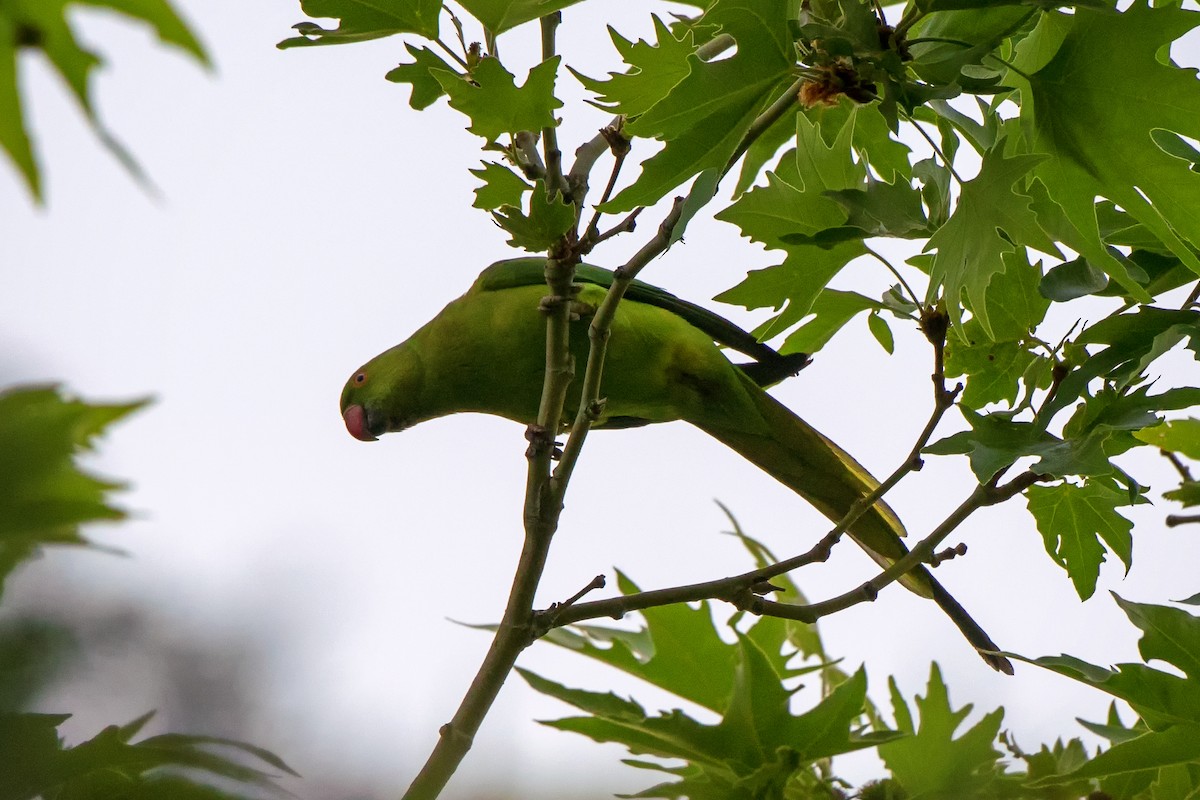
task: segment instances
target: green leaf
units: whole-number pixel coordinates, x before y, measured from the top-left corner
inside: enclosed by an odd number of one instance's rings
[[[24,46],[41,50],[77,100],[89,123],[102,144],[136,180],[145,183],[145,177],[131,155],[102,124],[93,105],[90,84],[91,71],[102,62],[100,57],[80,45],[66,17],[67,5],[73,3],[104,7],[150,25],[163,42],[178,46],[205,64],[208,60],[203,48],[166,0],[10,0],[0,5],[0,144],[18,169],[35,199],[41,201],[41,186],[37,162],[25,125],[19,88],[17,51]]]
[[[1050,301],[1040,294],[1039,286],[1043,279],[1040,263],[1031,264],[1023,247],[1017,251],[1003,255],[1003,271],[993,276],[986,292],[986,303],[987,315],[991,323],[991,338],[997,342],[1026,340],[1045,317],[1050,305]]]
[[[205,65],[212,64],[201,43],[167,0],[73,0],[81,4],[107,8],[150,25],[162,43],[177,46]]]
[[[579,0],[460,0],[460,4],[488,30],[496,36],[520,25],[576,4]]]
[[[969,454],[971,469],[982,484],[990,481],[997,471],[1010,465],[1020,457],[1044,452],[1047,448],[1060,444],[1061,440],[1040,429],[1031,423],[1009,421],[998,415],[979,415],[967,408],[960,406],[961,413],[971,426],[971,430],[958,433],[945,438],[926,447],[924,452],[938,455]]]
[[[865,252],[861,241],[850,240],[827,249],[815,246],[789,248],[789,254],[782,264],[760,270],[752,270],[743,282],[716,297],[717,301],[742,305],[748,308],[775,307],[787,306],[783,312],[763,325],[756,333],[764,341],[792,328],[812,312],[815,302],[826,291],[825,286],[852,260]],[[876,303],[859,308],[882,308],[881,304]],[[828,335],[832,336],[841,325],[837,325]],[[843,318],[843,324],[855,314]],[[833,317],[828,317],[829,324],[834,324]]]
[[[1200,725],[1176,725],[1161,731],[1150,731],[1134,739],[1114,745],[1074,771],[1061,775],[1046,777],[1035,782],[1033,786],[1043,786],[1084,779],[1096,778],[1189,763],[1200,760]]]
[[[488,210],[496,209],[508,206],[515,208],[520,208],[523,194],[533,188],[507,166],[491,162],[485,162],[481,168],[468,170],[474,175],[480,178],[485,184],[475,190],[476,198],[472,207]]]
[[[1029,207],[1031,199],[1014,192],[1014,185],[1046,157],[1039,155],[1003,157],[1001,144],[985,155],[979,174],[963,185],[957,207],[949,219],[929,240],[925,250],[937,250],[931,269],[931,287],[943,286],[949,314],[956,324],[960,323],[963,294],[987,334],[993,336],[986,294],[993,277],[1005,269],[1004,256],[1015,251],[1014,241],[1050,253],[1057,253],[1056,246],[1037,225],[1036,217]]]
[[[890,328],[887,323],[877,312],[873,311],[868,317],[868,327],[872,334],[886,352],[890,355],[894,353],[894,338]]]
[[[1042,296],[1056,302],[1064,302],[1103,291],[1109,284],[1108,276],[1094,267],[1084,258],[1080,257],[1057,265],[1048,271],[1038,287]]]
[[[681,36],[677,39],[657,15],[652,15],[657,44],[652,45],[643,40],[631,43],[610,26],[609,34],[617,51],[628,68],[624,73],[609,73],[609,78],[603,81],[590,78],[572,70],[579,81],[589,90],[597,95],[597,101],[615,113],[634,118],[644,113],[669,94],[692,71],[690,57],[696,49],[691,32],[685,29],[681,31]]]
[[[16,45],[18,26],[12,18],[0,13],[0,144],[24,179],[30,192],[37,201],[42,201],[40,171],[25,124],[18,84],[17,53]]]
[[[1047,551],[1053,560],[1066,570],[1081,599],[1086,600],[1094,593],[1100,565],[1105,559],[1105,546],[1122,560],[1128,573],[1132,558],[1132,522],[1116,512],[1117,507],[1129,505],[1128,493],[1103,482],[1090,481],[1081,486],[1065,483],[1052,486],[1032,486],[1026,492],[1027,506],[1036,521]]]
[[[978,410],[990,403],[1014,403],[1020,392],[1020,380],[1038,359],[1024,344],[1016,341],[991,342],[977,320],[970,320],[960,328],[961,337],[953,336],[947,340],[945,369],[948,378],[963,376],[967,378],[961,402],[969,408]]]
[[[1200,619],[1184,611],[1167,607],[1132,603],[1116,598],[1131,620],[1146,633],[1138,645],[1144,659],[1161,658],[1179,668],[1187,678],[1153,668],[1141,663],[1122,663],[1111,669],[1096,666],[1070,656],[1046,657],[1035,659],[1018,658],[1092,686],[1127,702],[1154,731],[1162,731],[1174,726],[1200,727],[1200,682],[1197,678],[1197,644],[1200,640]]]
[[[644,205],[651,205],[692,177],[710,168],[724,168],[754,119],[792,79],[794,48],[787,28],[788,0],[715,0],[698,24],[718,26],[738,42],[737,52],[733,56],[706,63],[693,54],[688,56],[690,70],[665,96],[625,127],[631,136],[656,138],[664,142],[664,149],[644,162],[639,178],[602,207],[608,212],[617,213]]]
[[[381,38],[402,33],[416,33],[428,39],[436,39],[439,31],[439,19],[442,8],[442,0],[300,0],[303,12],[311,17],[339,19],[339,25],[332,29],[325,29],[311,22],[303,22],[293,26],[301,35],[279,42],[277,46],[282,49],[295,47],[351,43]]]
[[[871,309],[882,310],[882,304],[857,293],[825,289],[816,299],[809,311],[813,318],[805,322],[787,337],[781,350],[785,352],[799,352],[814,353],[821,349],[836,333],[858,314]]]
[[[1191,459],[1200,459],[1200,419],[1188,418],[1164,423],[1154,427],[1137,431],[1133,434],[1137,439],[1164,450],[1180,453]]]
[[[397,83],[409,83],[412,87],[409,103],[413,109],[421,110],[431,105],[445,93],[433,71],[453,72],[452,68],[439,56],[427,47],[416,47],[411,44],[406,43],[405,47],[414,59],[413,63],[399,65],[386,73],[385,79]]]
[[[737,225],[743,236],[774,249],[788,249],[784,238],[798,233],[813,236],[828,229],[843,225],[848,218],[847,212],[830,198],[817,191],[807,191],[788,182],[776,172],[769,172],[767,176],[767,185],[755,187],[741,196],[736,202],[716,215],[717,219]]]
[[[1022,88],[1021,118],[1032,129],[1034,150],[1054,155],[1036,168],[1053,199],[1085,239],[1076,249],[1094,265],[1122,283],[1141,302],[1150,299],[1103,246],[1096,226],[1095,197],[1109,198],[1152,231],[1190,268],[1200,273],[1200,260],[1186,243],[1200,244],[1200,175],[1191,171],[1189,163],[1161,149],[1152,133],[1159,129],[1194,138],[1200,137],[1200,89],[1192,72],[1158,60],[1160,50],[1200,23],[1198,15],[1172,6],[1154,8],[1140,1],[1122,13],[1109,9],[1077,8],[1068,24],[1059,13],[1044,14],[1038,30],[1053,27],[1061,42],[1051,58],[1040,66],[1021,46],[1015,63],[1028,80],[1012,70],[1006,79]]]
[[[557,195],[548,198],[544,182],[538,180],[530,194],[528,215],[510,205],[493,212],[493,217],[499,226],[511,234],[509,244],[532,252],[543,252],[552,247],[575,222],[574,207]]]
[[[54,544],[87,544],[78,527],[87,522],[123,519],[124,512],[110,504],[110,494],[124,485],[101,479],[79,469],[75,461],[109,425],[144,405],[146,401],[114,405],[92,405],[65,396],[54,388],[18,388],[0,392],[0,584],[17,563],[37,553],[41,547]]]
[[[1000,754],[993,746],[1003,718],[1003,709],[994,710],[955,739],[956,733],[972,709],[971,704],[956,710],[950,705],[947,689],[937,666],[933,663],[925,697],[916,697],[920,725],[914,729],[912,715],[893,681],[892,696],[898,727],[913,734],[880,746],[878,752],[885,764],[910,797],[973,797],[996,778]]]
[[[553,94],[560,57],[555,56],[533,67],[524,85],[518,89],[513,75],[506,70],[496,58],[488,57],[481,59],[468,76],[434,69],[433,74],[449,97],[450,106],[472,118],[468,130],[493,142],[503,134],[527,130],[536,131],[556,125],[553,110],[563,105]]]

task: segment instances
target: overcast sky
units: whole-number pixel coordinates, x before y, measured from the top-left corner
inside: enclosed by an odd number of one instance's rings
[[[401,40],[283,52],[273,47],[302,16],[297,2],[178,1],[216,61],[211,73],[106,13],[76,13],[85,40],[107,56],[94,87],[103,118],[136,155],[163,195],[151,198],[99,146],[58,81],[38,58],[23,58],[23,84],[45,172],[47,208],[34,208],[12,170],[0,167],[0,380],[60,381],[89,399],[157,398],[104,442],[99,468],[135,483],[123,502],[138,513],[134,522],[94,533],[131,557],[59,552],[25,570],[12,592],[52,574],[105,598],[135,598],[186,628],[227,629],[262,638],[269,652],[256,739],[311,775],[335,758],[400,788],[407,783],[457,703],[489,641],[447,619],[488,623],[499,618],[520,544],[525,442],[521,425],[462,414],[366,446],[347,435],[336,408],[342,382],[365,360],[402,339],[463,291],[488,262],[513,254],[485,213],[470,208],[479,141],[443,102],[419,115],[407,106],[408,90],[382,79],[404,56]],[[693,428],[677,424],[589,437],[538,602],[561,600],[616,564],[647,588],[718,577],[749,566],[713,499],[729,505],[747,530],[785,555],[805,549],[828,525],[795,495]],[[1133,572],[1106,563],[1095,598],[1081,605],[1018,501],[976,514],[960,532],[971,553],[937,574],[1003,647],[1031,656],[1067,652],[1102,664],[1136,659],[1135,634],[1107,593],[1155,603],[1196,593],[1195,560],[1178,556],[1195,535],[1161,526],[1165,505],[1139,508]],[[923,688],[933,658],[942,665],[954,702],[1007,708],[1006,722],[1023,748],[1084,732],[1073,718],[1101,719],[1108,698],[1024,665],[1013,679],[991,673],[934,605],[893,586],[879,600],[822,622],[827,645],[851,669],[866,660],[875,699],[886,702],[886,677],[894,674],[908,695]],[[915,331],[898,329],[897,355],[884,355],[859,321],[835,339],[810,368],[774,393],[878,473],[887,473],[902,459],[929,412],[929,348]],[[616,763],[622,753],[532,723],[569,712],[513,680],[505,689],[449,796],[463,797],[480,785],[524,791],[551,776],[585,775],[595,796],[646,787],[649,776]],[[774,258],[719,223],[702,221],[643,277],[701,302]],[[927,532],[969,493],[971,479],[963,461],[936,459],[890,497],[912,532]],[[600,19],[571,8],[560,31],[569,60],[597,76],[616,64]],[[845,590],[872,574],[868,559],[844,546],[830,563],[795,576],[814,599]],[[610,687],[615,677],[580,658],[538,645],[521,663],[571,686]],[[137,715],[152,703],[133,682],[92,718],[77,719],[77,736]],[[579,87],[564,73],[568,99],[561,142],[568,153],[607,118],[578,102]],[[839,281],[877,294],[887,279],[866,266]],[[1129,466],[1144,482],[1171,478],[1149,453]],[[651,4],[616,21],[628,37],[645,33]],[[645,239],[638,236],[594,257],[610,267]],[[1194,362],[1180,357],[1167,380],[1195,384]],[[857,782],[875,773],[861,756],[843,768]],[[339,750],[365,729],[373,736],[344,757]],[[504,53],[519,53],[523,32],[502,38]],[[723,312],[747,325],[759,319],[727,307]],[[662,213],[647,211],[645,232]]]

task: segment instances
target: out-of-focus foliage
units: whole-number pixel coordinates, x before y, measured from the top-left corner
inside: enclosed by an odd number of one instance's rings
[[[89,7],[104,8],[149,25],[161,41],[179,48],[204,64],[210,63],[202,45],[167,0],[6,0],[0,4],[0,144],[21,174],[34,198],[42,199],[41,169],[25,120],[24,104],[20,91],[20,56],[27,51],[39,51],[56,70],[78,103],[100,140],[135,177],[142,179],[141,172],[133,158],[101,123],[92,93],[90,82],[92,71],[103,63],[101,56],[81,45],[68,18],[68,8]]]
[[[25,707],[40,686],[47,683],[71,653],[63,631],[45,624],[28,623],[0,629],[0,800],[134,798],[215,800],[250,796],[237,787],[275,788],[270,771],[292,773],[285,763],[266,750],[223,738],[164,734],[133,741],[152,714],[121,726],[111,725],[85,742],[68,746],[56,730],[71,715],[31,713]],[[66,395],[54,387],[9,388],[0,397],[0,579],[36,556],[48,545],[89,545],[80,526],[123,519],[125,513],[112,504],[111,494],[124,484],[96,478],[77,463],[109,426],[146,403],[92,404]]]

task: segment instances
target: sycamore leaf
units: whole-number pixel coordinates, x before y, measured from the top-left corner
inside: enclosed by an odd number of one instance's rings
[[[1132,522],[1117,513],[1116,508],[1130,504],[1128,494],[1106,483],[1090,481],[1081,486],[1064,483],[1052,486],[1032,486],[1026,492],[1027,506],[1036,521],[1047,551],[1053,560],[1066,570],[1081,599],[1086,600],[1094,593],[1100,565],[1105,559],[1105,546],[1121,559],[1128,573],[1132,557]]]
[[[743,236],[775,249],[788,249],[784,238],[799,234],[814,236],[821,232],[844,224],[848,218],[847,212],[834,201],[819,191],[807,191],[787,181],[776,172],[768,172],[767,185],[755,187],[741,196],[738,201],[717,214],[716,218],[738,226]]]
[[[1039,227],[1028,197],[1015,193],[1013,185],[1046,157],[1038,155],[1027,155],[1005,158],[1000,145],[985,155],[979,174],[963,185],[958,204],[950,218],[929,240],[925,251],[936,250],[931,270],[931,289],[942,286],[952,321],[960,324],[963,293],[987,335],[992,336],[992,331],[986,293],[994,275],[1005,270],[1004,256],[1015,251],[1014,241],[1050,253],[1056,253],[1058,249]]]
[[[1188,418],[1164,423],[1160,425],[1135,432],[1134,436],[1140,440],[1164,450],[1180,453],[1191,459],[1200,459],[1200,419]]]
[[[497,35],[525,23],[575,4],[581,0],[460,0],[460,4],[490,32]]]
[[[788,0],[715,0],[698,24],[718,26],[738,42],[734,56],[704,63],[694,54],[688,55],[689,71],[665,96],[625,127],[632,136],[657,138],[665,143],[663,150],[642,163],[642,175],[604,206],[605,212],[618,213],[642,205],[652,205],[689,178],[711,168],[724,168],[757,114],[771,101],[781,88],[792,81],[791,72],[794,65],[794,46],[788,33]]]
[[[1163,309],[1143,305],[1134,313],[1115,313],[1086,328],[1075,340],[1076,345],[1105,345],[1099,353],[1090,354],[1060,382],[1058,392],[1046,402],[1039,415],[1043,428],[1061,410],[1086,394],[1089,384],[1099,377],[1124,385],[1136,383],[1146,368],[1160,352],[1165,343],[1178,341],[1178,337],[1194,338],[1200,331],[1200,315],[1193,311]]]
[[[1056,302],[1064,302],[1084,296],[1098,293],[1109,286],[1108,276],[1094,267],[1084,258],[1080,257],[1057,265],[1046,272],[1038,288],[1043,297]]]
[[[1110,669],[1097,666],[1067,655],[1031,659],[1015,656],[1020,659],[1090,685],[1127,702],[1146,722],[1152,731],[1162,731],[1173,726],[1188,726],[1192,729],[1200,729],[1200,668],[1196,654],[1200,652],[1200,618],[1181,610],[1162,606],[1131,603],[1113,595],[1133,622],[1145,632],[1138,646],[1144,659],[1160,658],[1179,668],[1187,677],[1153,668],[1144,663],[1121,663]],[[1195,745],[1200,748],[1200,739],[1193,736]]]
[[[519,208],[523,194],[533,188],[507,166],[491,162],[485,162],[481,168],[468,170],[483,181],[484,185],[474,190],[476,197],[472,207],[488,210],[498,209],[507,206]]]
[[[453,72],[452,68],[439,56],[427,47],[417,47],[406,43],[406,49],[414,59],[414,63],[400,64],[384,75],[387,80],[397,83],[409,83],[412,87],[409,104],[413,109],[421,110],[431,105],[445,93],[440,82],[434,75],[434,71]]]
[[[301,9],[310,17],[339,19],[339,25],[332,29],[323,28],[312,22],[303,22],[293,26],[301,35],[276,44],[280,49],[319,45],[344,44],[376,39],[402,33],[416,33],[428,39],[437,39],[442,5],[441,0],[301,0]]]
[[[518,89],[513,75],[506,70],[495,57],[482,58],[467,77],[440,69],[431,72],[448,95],[450,106],[472,118],[467,129],[491,142],[506,134],[525,130],[538,131],[556,124],[552,111],[563,104],[553,95],[560,57],[554,56],[531,69],[525,84]]]
[[[997,471],[1010,465],[1020,457],[1042,452],[1048,447],[1060,444],[1061,440],[1040,429],[1032,423],[1010,421],[997,415],[980,415],[961,405],[960,410],[971,426],[971,430],[954,434],[927,446],[923,452],[939,455],[968,454],[972,470],[980,482],[987,483]]]
[[[530,194],[528,215],[515,206],[506,206],[493,212],[493,217],[499,226],[511,234],[509,244],[532,252],[543,252],[555,244],[564,233],[573,225],[575,220],[574,207],[557,195],[548,198],[544,182],[538,181]]]
[[[966,376],[965,388],[960,400],[969,408],[978,410],[991,403],[1006,403],[1012,406],[1020,391],[1020,380],[1038,359],[1025,345],[1016,341],[991,342],[976,320],[970,320],[961,327],[961,336],[949,337],[946,347],[945,371],[948,378]]]
[[[854,292],[847,292],[825,289],[818,296],[809,309],[812,319],[806,321],[787,337],[781,350],[785,352],[803,352],[812,354],[818,351],[843,327],[858,314],[872,309],[879,310],[883,308],[882,303]]]
[[[603,81],[590,78],[572,70],[578,80],[589,90],[597,95],[597,102],[617,114],[634,117],[644,113],[669,94],[673,88],[691,72],[690,57],[696,48],[691,31],[683,30],[677,39],[657,15],[652,15],[657,44],[652,45],[643,40],[631,43],[610,26],[609,35],[622,60],[629,68],[623,73],[609,73],[609,78]]]
[[[892,678],[889,683],[898,729],[911,735],[879,746],[878,753],[896,780],[902,785],[909,797],[975,797],[977,791],[993,781],[997,773],[1000,754],[993,746],[1003,718],[1003,709],[994,710],[956,738],[956,734],[973,707],[968,705],[956,710],[952,708],[938,665],[933,663],[931,669],[926,695],[915,698],[920,722],[914,726],[912,713]]]
[[[1190,169],[1191,164],[1159,147],[1152,132],[1159,130],[1200,138],[1200,88],[1193,72],[1159,60],[1160,51],[1200,23],[1200,15],[1173,6],[1155,7],[1137,1],[1127,11],[1079,7],[1070,18],[1057,13],[1044,14],[1036,32],[1052,28],[1059,43],[1051,59],[1031,58],[1025,42],[1018,50],[1016,67],[1007,78],[1022,89],[1021,117],[1032,130],[1034,150],[1054,155],[1036,168],[1054,201],[1085,239],[1075,249],[1145,303],[1150,299],[1104,248],[1096,225],[1095,197],[1110,199],[1148,228],[1194,271],[1200,272],[1200,259],[1191,248],[1200,246],[1200,175]],[[1029,36],[1029,44],[1042,37]]]

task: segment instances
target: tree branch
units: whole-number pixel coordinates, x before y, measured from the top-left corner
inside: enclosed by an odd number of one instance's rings
[[[565,196],[569,191],[562,172],[562,153],[558,146],[556,125],[552,124],[542,129],[542,142],[546,171],[547,195],[551,196],[556,192]],[[540,18],[542,55],[543,62],[553,57],[556,49],[555,40],[557,27],[562,21],[561,11],[555,11]]]
[[[676,197],[671,209],[659,226],[657,234],[638,251],[626,264],[615,271],[613,283],[595,314],[589,328],[590,348],[577,413],[559,463],[551,479],[551,502],[561,505],[569,481],[591,426],[603,413],[603,402],[600,398],[600,388],[610,329],[619,304],[630,284],[644,266],[667,249],[671,241],[671,233],[683,211],[683,197]]]

